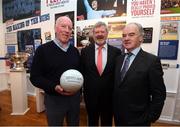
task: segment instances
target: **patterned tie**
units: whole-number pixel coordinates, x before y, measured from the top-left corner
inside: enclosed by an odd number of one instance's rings
[[[130,58],[132,55],[131,51],[130,53],[127,53],[127,57],[126,58],[123,66],[120,73],[121,75],[121,82],[125,76],[126,73],[129,67],[130,59]]]
[[[98,49],[97,62],[97,68],[100,75],[102,74],[102,50],[103,46],[99,46]]]

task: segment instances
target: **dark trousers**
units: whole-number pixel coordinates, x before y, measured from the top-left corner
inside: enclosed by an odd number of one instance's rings
[[[63,122],[65,117],[66,119],[67,125],[70,126],[79,126],[79,122],[80,104],[80,95],[79,93],[73,96],[56,96],[45,94],[45,104],[47,119],[49,127],[50,126],[63,126]]]
[[[112,115],[111,114],[101,113],[101,115],[98,115],[100,114],[93,112],[95,113],[92,112],[90,113],[88,113],[88,125],[91,126],[98,126],[99,124],[99,119],[100,121],[100,125],[103,126],[112,126]]]
[[[108,107],[110,108],[105,107],[105,105],[101,106],[100,105],[98,106],[98,105],[96,106],[98,107],[90,108],[87,106],[86,105],[88,117],[88,125],[91,126],[99,126],[99,122],[100,120],[100,125],[103,126],[112,126],[112,108]]]
[[[120,119],[120,116],[114,115],[115,126],[137,126],[150,127],[151,125],[151,123],[149,122],[144,122],[143,120],[141,121],[137,121],[131,122],[130,119],[128,123],[128,121],[123,121],[125,120]]]

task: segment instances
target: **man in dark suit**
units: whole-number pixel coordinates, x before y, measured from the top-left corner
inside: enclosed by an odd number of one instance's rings
[[[91,126],[98,126],[99,124],[99,119],[101,122],[101,126],[111,126],[112,124],[112,94],[114,81],[114,77],[115,61],[116,57],[121,54],[120,50],[107,44],[108,29],[105,23],[101,22],[99,22],[94,25],[93,30],[93,36],[94,42],[93,42],[88,46],[81,51],[82,72],[84,77],[84,96],[88,117],[88,125]],[[99,59],[102,58],[101,60]]]
[[[137,23],[129,23],[123,30],[123,45],[127,51],[125,55],[121,55],[121,56],[117,58],[116,64],[115,79],[115,84],[113,97],[114,111],[115,125],[118,126],[130,125],[137,126],[143,125],[144,126],[150,126],[151,123],[156,121],[159,117],[161,113],[164,103],[166,96],[166,90],[163,79],[163,73],[160,61],[157,56],[151,54],[146,52],[141,49],[140,45],[143,41],[143,29],[141,25]],[[124,77],[122,71],[126,65],[126,59],[131,52],[128,68],[129,67]]]

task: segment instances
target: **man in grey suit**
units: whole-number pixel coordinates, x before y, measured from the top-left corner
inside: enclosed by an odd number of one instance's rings
[[[102,22],[99,22],[94,25],[93,30],[93,34],[94,42],[93,42],[88,46],[81,51],[82,72],[84,77],[84,96],[88,117],[88,125],[91,126],[98,126],[99,124],[99,119],[101,122],[101,126],[112,126],[112,94],[114,81],[114,77],[115,61],[116,57],[121,54],[121,50],[107,44],[108,29],[106,24]],[[102,56],[102,61],[98,63],[100,57],[97,56]],[[100,63],[102,64],[101,68],[99,68]],[[102,54],[98,51],[100,51],[101,48]]]
[[[141,25],[137,23],[129,23],[123,30],[123,45],[127,52],[123,55],[117,58],[116,64],[115,79],[115,84],[113,96],[114,111],[115,125],[118,126],[132,126],[130,125],[137,126],[150,126],[151,123],[156,121],[159,117],[161,113],[164,103],[166,96],[166,90],[163,79],[163,72],[160,61],[157,56],[153,55],[142,50],[140,46],[143,41],[143,33],[144,35],[143,29]],[[128,54],[132,54],[129,57]],[[127,58],[129,60],[127,63]]]

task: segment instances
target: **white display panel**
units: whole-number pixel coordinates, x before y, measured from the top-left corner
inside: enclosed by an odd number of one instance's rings
[[[164,77],[163,75],[164,79],[164,82],[166,86],[166,91],[170,93],[177,93],[178,84],[178,80],[179,76],[178,78],[179,73],[178,72],[178,68],[166,68],[168,69],[163,69],[164,73]]]
[[[175,93],[174,95],[172,94],[167,94],[167,97],[165,101],[165,104],[162,111],[161,115],[160,120],[169,120],[169,121],[173,119],[174,110],[175,104],[175,97],[174,99]]]

